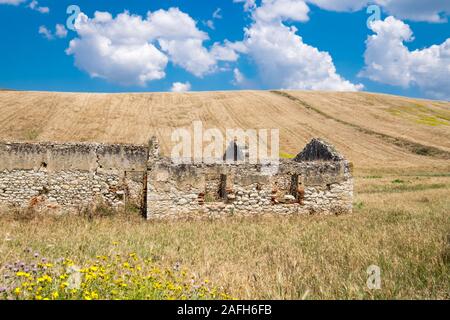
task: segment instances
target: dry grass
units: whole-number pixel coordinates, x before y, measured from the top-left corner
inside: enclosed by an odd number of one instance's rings
[[[336,217],[303,217],[251,219],[231,219],[224,221],[152,222],[142,221],[137,214],[84,218],[72,216],[38,217],[29,214],[18,218],[16,214],[3,214],[0,225],[0,265],[26,257],[25,248],[31,248],[49,258],[69,257],[81,262],[91,260],[114,249],[125,254],[132,252],[169,268],[178,263],[201,279],[209,279],[235,297],[247,299],[346,299],[450,299],[450,223],[449,172],[372,172],[357,173],[356,182],[355,214]],[[382,290],[372,291],[366,288],[367,268],[371,265],[378,265],[382,271]],[[398,190],[399,184],[410,187]]]

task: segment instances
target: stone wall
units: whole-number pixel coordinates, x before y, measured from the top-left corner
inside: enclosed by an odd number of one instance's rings
[[[268,214],[337,214],[352,212],[353,184],[350,164],[327,143],[316,138],[294,159],[281,161],[277,171],[271,174],[260,164],[239,163],[225,164],[174,164],[171,159],[160,156],[158,141],[153,138],[147,146],[62,143],[8,143],[0,144],[0,204],[26,206],[36,203],[49,208],[69,209],[89,206],[100,201],[117,208],[129,203],[140,206],[148,219],[181,218],[194,216],[209,217],[222,217],[234,215],[246,216]]]
[[[278,171],[273,174],[268,174],[262,165],[240,164],[185,164],[177,165],[167,158],[159,157],[156,152],[151,152],[147,182],[147,215],[148,219],[177,218],[196,216],[221,217],[235,215],[244,216],[271,214],[340,214],[352,212],[353,190],[353,182],[350,163],[337,153],[329,144],[315,138],[294,160],[281,160]],[[303,161],[302,155],[308,155]],[[318,159],[314,159],[313,154],[317,155]]]
[[[61,143],[5,143],[0,145],[0,203],[8,205],[28,206],[33,202],[39,202],[43,207],[56,208],[71,208],[88,206],[96,202],[104,202],[114,207],[122,206],[127,202],[142,206],[145,188],[144,179],[146,172],[146,164],[148,157],[148,148],[143,146]]]

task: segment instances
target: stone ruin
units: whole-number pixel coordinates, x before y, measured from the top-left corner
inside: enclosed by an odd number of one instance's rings
[[[319,139],[314,139],[293,159],[281,159],[277,171],[269,174],[263,164],[252,164],[242,161],[245,153],[237,146],[235,162],[220,164],[176,164],[169,158],[160,156],[158,139],[152,138],[147,146],[86,143],[0,143],[0,206],[36,206],[67,211],[91,206],[95,203],[102,202],[114,208],[129,205],[138,206],[146,218],[150,219],[270,215],[327,214],[352,213],[353,183],[350,163],[329,144]]]

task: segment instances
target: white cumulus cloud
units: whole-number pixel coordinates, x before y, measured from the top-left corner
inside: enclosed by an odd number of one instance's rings
[[[228,47],[217,44],[210,50],[202,44],[209,39],[208,34],[198,29],[195,21],[187,14],[175,7],[168,10],[160,10],[153,12],[149,12],[145,18],[138,15],[133,15],[125,11],[114,18],[109,12],[96,12],[92,19],[81,12],[75,23],[76,30],[78,37],[71,41],[66,53],[75,56],[75,63],[78,68],[87,72],[93,77],[99,77],[124,85],[139,85],[143,86],[150,81],[165,78],[165,68],[169,62],[184,69],[198,77],[217,71],[217,65],[219,61],[229,61],[231,54]]]
[[[47,39],[49,40],[53,40],[56,37],[60,38],[64,38],[67,36],[68,32],[64,25],[60,24],[55,25],[55,29],[54,33],[49,29],[45,26],[43,25],[39,27],[39,31],[38,32]]]
[[[238,60],[239,56],[239,52],[242,52],[242,42],[232,42],[225,40],[224,44],[223,45],[217,42],[213,45],[210,51],[211,55],[217,60],[224,61],[228,61],[233,62]]]
[[[413,33],[408,25],[401,21],[391,16],[382,21],[377,21],[372,24],[371,27],[375,34],[368,37],[366,44],[366,50],[364,55],[365,63],[365,67],[359,75],[381,83],[408,88],[412,86],[417,86],[428,96],[433,98],[450,100],[450,38],[440,45],[433,45],[425,49],[411,51],[405,46],[404,42],[413,41]]]
[[[39,2],[36,0],[32,0],[31,2],[26,5],[26,7],[32,10],[45,14],[50,12],[50,8],[49,7],[39,6]],[[0,5],[3,4],[12,5],[17,6],[23,3],[27,2],[27,0],[0,0]]]
[[[450,1],[446,0],[363,0],[304,0],[309,3],[314,4],[323,9],[337,11],[357,11],[372,4],[376,4],[383,8],[387,13],[401,19],[407,19],[415,21],[440,22],[447,21],[447,17],[450,13]]]
[[[180,93],[185,92],[187,92],[191,90],[191,84],[188,82],[184,83],[180,82],[176,82],[172,84],[171,91],[174,92]]]
[[[243,74],[242,74],[238,68],[235,68],[233,71],[234,76],[234,80],[236,84],[242,84],[244,82],[245,78]]]
[[[295,27],[286,25],[282,22],[286,20],[297,21],[308,21],[308,8],[302,0],[263,0],[261,6],[252,10],[253,23],[245,31],[245,38],[243,42],[247,53],[257,65],[260,81],[264,86],[272,88],[320,90],[349,91],[356,91],[362,89],[362,85],[352,83],[342,78],[337,72],[330,54],[304,43],[302,37],[298,35]]]
[[[51,31],[45,26],[41,25],[39,28],[38,32],[47,39],[49,40],[53,39],[53,35]]]
[[[0,4],[1,4],[18,5],[26,1],[27,0],[0,0]]]
[[[253,14],[256,21],[261,22],[284,21],[284,20],[301,21],[308,21],[309,8],[304,1],[300,0],[263,0],[261,6],[257,8]]]
[[[223,18],[221,13],[222,9],[220,8],[218,8],[213,12],[212,17],[215,19],[221,19]]]
[[[79,37],[70,41],[69,47],[66,52],[75,56],[75,65],[82,70],[86,71],[93,77],[100,77],[124,85],[145,85],[147,81],[165,78],[164,70],[168,62],[168,58],[148,41],[153,32],[150,23],[139,16],[133,16],[126,12],[118,15],[115,19],[108,13],[102,12],[96,12],[92,20],[81,12],[74,24]]]
[[[255,8],[256,6],[256,0],[233,0],[234,3],[244,3],[244,10],[247,11],[248,11]]]
[[[39,6],[39,2],[35,0],[33,0],[29,3],[28,7],[33,10],[37,11],[41,13],[49,13],[50,9],[47,7]]]
[[[57,24],[55,27],[55,35],[60,38],[65,38],[67,36],[68,32],[64,25],[60,24]]]

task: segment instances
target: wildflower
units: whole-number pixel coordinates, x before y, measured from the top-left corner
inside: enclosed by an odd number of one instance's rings
[[[67,266],[69,267],[74,266],[74,262],[70,259],[65,259],[65,262],[64,260],[63,265]]]
[[[17,278],[18,277],[21,277],[30,278],[31,276],[29,273],[20,271],[16,273]]]
[[[44,263],[40,265],[44,268],[44,270],[48,268],[53,268],[54,265],[51,263]]]
[[[173,291],[176,289],[176,288],[173,283],[169,282],[166,286],[168,290]]]
[[[43,276],[38,278],[37,281],[39,283],[46,282],[51,283],[53,279],[48,275],[46,274],[44,275]]]
[[[160,289],[162,286],[162,284],[158,282],[155,282],[153,285],[154,289]]]
[[[85,291],[83,295],[84,300],[95,300],[99,298],[98,292],[97,294],[95,291],[89,292],[90,291]]]
[[[59,295],[59,293],[55,291],[55,292],[52,293],[52,298],[54,299],[58,299]]]
[[[7,288],[6,290],[6,287],[0,287],[0,293],[6,292]]]
[[[14,294],[19,295],[20,295],[21,291],[22,290],[18,287],[14,289]]]

